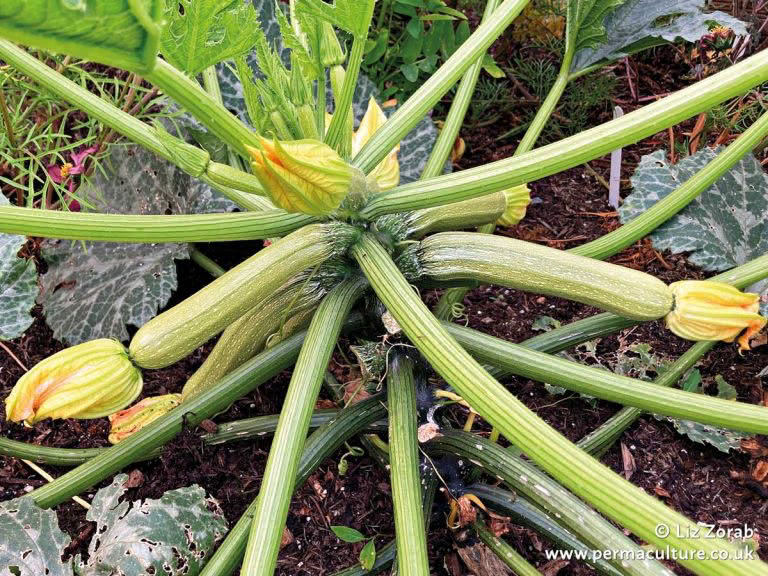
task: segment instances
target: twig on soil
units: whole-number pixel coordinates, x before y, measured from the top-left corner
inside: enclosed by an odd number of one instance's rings
[[[28,369],[20,359],[2,342],[0,342],[0,347],[26,372]]]

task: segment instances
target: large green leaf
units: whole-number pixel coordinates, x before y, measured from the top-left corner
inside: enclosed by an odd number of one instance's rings
[[[297,7],[313,16],[327,21],[334,25],[347,31],[359,38],[366,39],[373,12],[375,0],[335,0],[332,5],[322,0],[301,0]]]
[[[61,557],[65,548],[70,544],[70,537],[60,530],[55,512],[51,510],[44,510],[38,507],[32,498],[25,497],[0,503],[0,576],[72,576],[72,560],[62,562]]]
[[[48,265],[48,272],[41,276],[42,290],[41,297],[47,322],[57,338],[75,344],[96,338],[128,339],[127,324],[141,326],[156,315],[167,302],[177,286],[175,260],[188,258],[188,246],[176,244],[133,244],[91,243],[87,245],[66,241],[45,241],[42,254]],[[136,146],[114,147],[110,158],[111,168],[106,175],[97,174],[90,183],[79,190],[79,195],[93,205],[97,212],[143,214],[222,212],[234,207],[230,202],[215,196],[210,189],[167,162]]]
[[[248,52],[255,45],[258,26],[258,16],[249,0],[166,0],[165,16],[168,21],[162,32],[162,52],[168,61],[191,75],[195,75],[212,65]]]
[[[151,70],[156,59],[159,35],[158,21],[162,11],[161,0],[1,0],[0,5],[0,36],[21,43],[143,73]]]
[[[679,40],[696,41],[709,30],[709,23],[715,21],[721,25],[730,27],[738,34],[746,34],[746,28],[743,22],[723,12],[705,12],[706,0],[623,0],[583,0],[581,4],[592,5],[588,13],[596,17],[592,20],[586,18],[578,31],[578,51],[572,65],[572,71],[580,70],[602,61],[610,61],[649,47]]]
[[[206,496],[205,492],[199,485],[166,492],[160,499],[131,502],[119,501],[125,492],[126,475],[122,474],[114,478],[112,484],[97,493],[86,518],[98,524],[89,547],[89,559],[81,569],[82,576],[113,576],[117,567],[123,576],[143,576],[147,574],[170,576],[197,576],[216,545],[227,532],[227,523],[217,503]]]
[[[605,17],[612,11],[626,0],[568,0],[567,7],[566,33],[569,50],[577,51],[588,48],[593,48],[600,45],[606,39],[606,31],[604,25]]]
[[[689,261],[707,271],[718,272],[743,264],[768,252],[768,177],[752,153],[744,156],[741,161],[677,215],[658,228],[650,237],[655,248],[676,253],[687,252]],[[636,217],[675,189],[715,158],[716,151],[705,148],[692,156],[686,157],[676,164],[669,164],[665,150],[658,150],[642,158],[632,178],[634,191],[627,197],[619,211],[623,223]]]
[[[30,310],[34,305],[38,294],[37,275],[35,264],[32,259],[28,260],[18,257],[18,252],[26,241],[24,236],[4,234],[0,234],[0,300],[3,304],[0,308],[0,340],[8,340],[20,337],[33,322]],[[8,200],[0,193],[0,205],[8,204]]]

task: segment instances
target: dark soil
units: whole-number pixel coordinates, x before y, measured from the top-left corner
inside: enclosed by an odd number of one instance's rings
[[[768,559],[768,521],[764,516],[768,501],[760,484],[750,481],[756,462],[747,451],[727,455],[678,435],[671,424],[643,416],[620,440],[635,460],[631,481],[693,519],[726,527],[744,524],[759,530],[762,556]],[[284,548],[279,560],[279,574],[321,576],[355,563],[362,545],[343,544],[331,533],[330,525],[346,525],[375,536],[378,547],[391,540],[394,533],[388,474],[367,457],[353,459],[348,473],[341,478],[336,467],[342,452],[325,462],[293,498],[288,524],[295,541]],[[132,498],[159,497],[164,491],[196,483],[220,501],[227,518],[234,523],[257,494],[270,445],[269,439],[204,448],[197,430],[188,430],[166,447],[160,459],[128,468],[141,472],[141,484],[127,493]],[[498,232],[564,249],[594,239],[619,226],[616,214],[607,204],[607,191],[587,168],[579,167],[532,184],[533,203],[523,224]],[[531,323],[545,314],[565,323],[595,313],[593,309],[565,301],[491,287],[480,287],[467,295],[464,321],[474,328],[516,342],[536,334]],[[511,377],[507,386],[548,422],[573,440],[578,440],[612,415],[618,407],[604,402],[590,403],[574,395],[552,395],[539,383]],[[767,346],[740,357],[734,345],[720,345],[700,363],[704,383],[711,388],[715,375],[721,375],[738,390],[740,400],[755,403],[764,402],[763,382],[755,375],[768,364]],[[0,431],[8,437],[48,446],[71,447],[107,446],[107,420],[43,422],[32,429],[2,421]],[[640,97],[674,90],[690,82],[677,52],[670,47],[634,61],[638,75],[632,80]],[[597,346],[597,359],[614,362],[632,343],[648,343],[657,356],[674,360],[689,346],[656,324],[647,324],[601,340]],[[704,276],[683,257],[657,253],[645,240],[614,257],[612,261],[646,271],[667,281]],[[516,143],[500,144],[495,140],[510,124],[504,122],[464,135],[468,149],[457,170],[512,155]],[[219,421],[279,412],[290,374],[285,373],[236,403]],[[145,396],[180,391],[185,379],[199,366],[213,345],[209,343],[184,361],[166,369],[145,372]],[[28,367],[62,348],[38,312],[34,325],[23,338],[6,344]],[[435,574],[463,574],[447,567],[457,565],[452,535],[445,527],[445,506],[439,494],[430,539],[431,564]],[[0,457],[0,501],[22,495],[45,482],[19,460]],[[61,525],[73,538],[72,553],[85,551],[93,529],[79,505],[70,503],[59,507]],[[514,527],[507,538],[518,550],[539,566],[545,563],[542,539],[526,529]],[[179,262],[179,288],[171,304],[189,295],[209,281],[209,277],[191,262]],[[258,243],[208,246],[202,249],[225,267],[234,264],[260,247]],[[625,149],[624,178],[628,178],[642,155],[669,143],[668,131]],[[0,394],[6,395],[23,370],[0,349]],[[628,111],[634,107],[622,66],[614,72],[618,77],[616,97]],[[621,474],[626,465],[618,444],[602,460]],[[572,565],[559,570],[560,575],[591,575],[589,568]],[[335,357],[337,376],[352,373],[343,356]],[[607,177],[607,158],[591,162],[592,170]],[[682,141],[696,119],[675,127],[674,134]],[[595,114],[594,124],[611,119],[608,110]],[[434,303],[436,292],[426,295],[428,303]],[[64,471],[47,467],[55,477]],[[581,352],[583,362],[596,362]],[[455,411],[458,423],[465,415]]]

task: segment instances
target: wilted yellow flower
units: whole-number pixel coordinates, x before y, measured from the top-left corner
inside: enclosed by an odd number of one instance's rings
[[[353,135],[352,146],[352,157],[356,156],[363,147],[370,139],[376,131],[380,129],[387,120],[386,115],[372,96],[369,101],[367,110],[357,130]],[[386,190],[396,187],[400,180],[400,170],[398,156],[400,145],[398,144],[385,159],[380,162],[369,175],[377,184],[380,190]]]
[[[669,285],[675,297],[675,307],[666,317],[667,326],[677,335],[685,339],[701,341],[712,341],[719,340],[730,342],[737,338],[741,350],[749,350],[749,340],[763,328],[768,320],[759,314],[759,295],[743,292],[729,285],[712,281],[680,281]]]
[[[498,223],[505,226],[513,226],[520,222],[526,215],[527,208],[531,201],[530,194],[530,189],[524,184],[504,191],[506,202],[506,208]]]
[[[348,192],[354,169],[332,148],[317,140],[304,140],[281,142],[260,137],[261,149],[248,148],[253,160],[252,164],[254,173],[262,184],[275,204],[289,212],[298,212],[314,215],[326,215],[337,209]]]
[[[117,341],[106,339],[98,339],[66,349],[40,362],[20,378],[5,401],[7,418],[12,421],[30,424],[49,418],[60,419],[66,418],[91,419],[106,416],[130,404],[141,392],[143,383],[141,372],[132,363],[125,348]]]
[[[116,444],[175,408],[181,403],[181,394],[169,394],[160,396],[145,398],[133,406],[115,413],[109,416],[111,427],[108,439],[111,443]]]

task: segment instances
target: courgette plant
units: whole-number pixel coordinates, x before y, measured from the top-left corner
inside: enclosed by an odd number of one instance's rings
[[[389,458],[397,542],[378,553],[374,570],[395,559],[400,575],[429,575],[425,529],[434,488],[429,452],[457,454],[468,468],[492,473],[529,503],[518,513],[559,546],[597,550],[608,547],[624,553],[589,560],[602,574],[667,575],[671,571],[614,527],[607,517],[659,550],[673,550],[677,562],[701,576],[766,575],[768,567],[725,540],[692,537],[694,523],[614,473],[592,457],[644,411],[756,434],[768,434],[768,409],[670,388],[717,340],[738,341],[743,351],[766,322],[757,312],[758,296],[739,291],[768,276],[768,254],[707,281],[684,281],[669,286],[648,274],[602,262],[671,218],[761,142],[768,132],[768,114],[761,117],[703,169],[653,207],[609,235],[567,252],[502,237],[461,231],[521,217],[527,183],[567,169],[654,134],[768,81],[768,53],[760,53],[641,109],[558,142],[534,149],[535,141],[564,88],[576,48],[594,46],[605,32],[601,22],[622,2],[569,0],[565,71],[513,157],[451,175],[442,174],[488,50],[526,5],[528,0],[488,0],[484,21],[442,66],[388,119],[373,100],[356,131],[351,106],[374,9],[374,0],[291,0],[288,14],[277,8],[277,25],[291,58],[285,62],[267,39],[250,2],[214,0],[96,0],[50,3],[10,0],[0,10],[0,58],[53,93],[233,200],[242,212],[195,215],[145,216],[38,210],[0,205],[0,232],[71,240],[146,243],[268,239],[270,245],[217,278],[197,293],[142,326],[127,347],[102,340],[67,349],[36,366],[19,381],[6,402],[7,418],[32,424],[44,418],[111,416],[116,446],[94,451],[39,449],[7,440],[0,441],[1,452],[78,467],[28,495],[41,507],[52,507],[95,485],[135,461],[152,456],[183,429],[213,416],[282,370],[294,368],[278,422],[239,424],[238,439],[274,428],[274,437],[259,495],[201,573],[218,576],[236,571],[256,576],[273,574],[293,490],[330,451],[389,415]],[[229,163],[214,162],[206,150],[124,113],[60,75],[11,42],[16,41],[130,69],[155,85],[229,147]],[[449,292],[433,314],[413,287],[446,287],[461,290],[480,282],[572,299],[607,311],[516,345],[447,322],[458,292]],[[654,385],[555,357],[553,353],[636,324],[664,318],[673,333],[698,342]],[[382,320],[391,334],[386,394],[343,409],[306,440],[330,357],[343,328],[356,335],[366,326],[383,333]],[[498,382],[506,374],[516,374],[622,404],[629,409],[577,446],[555,431]],[[420,181],[399,184],[398,145],[448,90],[461,80],[455,100]],[[178,361],[218,334],[219,340],[207,362],[178,395],[146,400],[123,411],[141,391],[141,369],[159,369]],[[437,429],[423,396],[450,397],[469,406],[529,459],[466,432]],[[251,124],[245,124],[222,105],[213,65],[231,57],[242,84]],[[532,570],[476,521],[479,536],[523,574]],[[424,373],[432,369],[451,390],[432,390]],[[243,54],[255,47],[259,65],[257,79]]]

